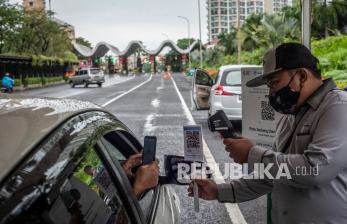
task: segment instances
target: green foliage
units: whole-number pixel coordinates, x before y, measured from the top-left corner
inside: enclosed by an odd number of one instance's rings
[[[42,81],[46,84],[56,82],[64,81],[64,78],[62,76],[59,76],[55,77],[44,77],[43,80],[45,81]]]
[[[237,32],[235,28],[231,28],[230,32],[226,33],[226,32],[221,33],[218,37],[219,40],[218,45],[223,47],[224,54],[227,55],[231,55],[236,52],[237,48],[237,44],[236,37]]]
[[[1,41],[0,48],[0,54],[4,52],[9,52],[8,47],[13,39],[15,38],[15,33],[14,31],[16,30],[21,18],[21,14],[19,10],[17,5],[11,5],[8,0],[0,0],[0,43]]]
[[[29,78],[30,77],[26,78],[23,80],[23,84],[27,86],[30,85],[42,84],[42,78],[40,77],[31,77]]]
[[[89,165],[95,168],[99,167],[100,163],[100,160],[96,154],[93,148],[91,148],[87,150],[88,152],[86,156],[80,164],[79,164],[77,172],[75,172],[74,176],[75,176],[80,180],[85,183],[89,183],[89,187],[90,185],[94,190],[96,187],[95,183],[93,183],[92,179],[93,179],[92,177],[84,172],[84,167],[88,165]]]
[[[178,39],[177,42],[177,46],[181,48],[182,49],[188,49],[188,47],[196,40],[192,38],[188,39],[189,38],[184,38],[182,39]]]
[[[14,86],[17,87],[22,85],[22,83],[21,79],[14,79]]]
[[[347,36],[336,36],[330,37],[325,39],[312,42],[312,51],[315,56],[320,60],[320,66],[323,76],[327,72],[333,70],[347,70]]]
[[[56,22],[48,17],[48,14],[37,12],[24,13],[21,7],[17,5],[12,5],[8,3],[8,0],[0,0],[0,44],[0,53],[20,55],[29,55],[27,56],[37,55],[38,58],[33,60],[39,64],[45,61],[55,61],[63,65],[63,60],[72,61],[76,61],[76,57],[72,56],[70,39],[68,39],[67,35]],[[42,55],[49,57],[55,57],[58,59],[52,60],[48,60],[42,59]]]
[[[314,4],[313,15],[314,15],[312,27],[312,33],[314,37],[321,38],[327,37],[330,35],[338,33],[345,33],[346,35],[345,27],[347,24],[347,2],[344,0],[334,0],[328,4],[326,2],[322,4]]]
[[[90,48],[93,48],[91,43],[89,41],[82,37],[77,37],[76,39],[76,43],[86,46]]]

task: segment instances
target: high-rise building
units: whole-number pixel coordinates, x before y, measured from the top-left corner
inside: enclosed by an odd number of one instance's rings
[[[248,16],[254,13],[258,14],[261,13],[266,13],[270,14],[279,12],[284,6],[292,6],[292,0],[207,0],[208,20],[208,38],[209,42],[213,42],[217,38],[220,33],[227,32],[229,31],[231,27],[237,27],[242,25]]]

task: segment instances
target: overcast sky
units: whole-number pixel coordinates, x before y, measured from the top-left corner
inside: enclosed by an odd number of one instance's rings
[[[55,13],[57,18],[61,19],[75,27],[77,37],[81,36],[90,41],[94,45],[98,42],[105,41],[118,47],[122,51],[131,40],[141,40],[148,49],[154,49],[158,47],[161,41],[168,39],[163,33],[169,36],[169,38],[175,41],[180,38],[188,37],[187,23],[176,16],[185,16],[191,21],[191,36],[198,39],[199,33],[198,0],[99,0],[95,1],[79,0],[52,0],[52,8]],[[202,39],[205,43],[207,39],[207,22],[206,0],[201,0]],[[22,0],[10,0],[11,3],[22,3]]]

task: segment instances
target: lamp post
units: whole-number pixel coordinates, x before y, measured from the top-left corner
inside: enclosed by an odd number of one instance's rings
[[[196,0],[198,1],[198,6],[199,22],[199,30],[200,46],[200,68],[203,69],[203,65],[202,50],[202,46],[201,31],[201,19],[200,0]]]
[[[188,51],[189,49],[188,54],[189,68],[189,69],[191,68],[191,64],[190,53],[190,48],[189,50],[191,44],[190,39],[190,20],[186,17],[182,16],[178,16],[178,18],[180,18],[186,21],[188,26]]]

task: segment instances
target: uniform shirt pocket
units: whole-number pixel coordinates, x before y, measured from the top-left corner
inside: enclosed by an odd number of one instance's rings
[[[304,152],[308,147],[311,141],[311,137],[310,133],[299,133],[296,135],[295,144],[295,152],[298,154],[303,154]]]

